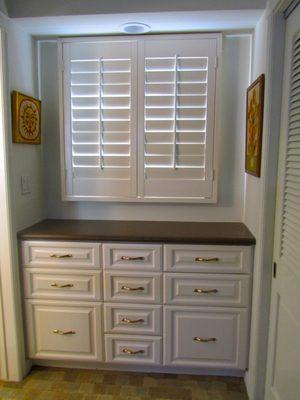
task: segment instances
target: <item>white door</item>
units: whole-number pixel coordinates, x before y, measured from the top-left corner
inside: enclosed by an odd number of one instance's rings
[[[274,254],[274,259],[277,268],[274,264],[274,276],[272,290],[272,296],[268,362],[267,369],[266,400],[300,400],[300,394],[300,3],[286,21],[286,34],[284,75],[281,124],[281,129],[276,219]]]

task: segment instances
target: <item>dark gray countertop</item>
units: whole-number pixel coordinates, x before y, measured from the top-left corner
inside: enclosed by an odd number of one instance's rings
[[[40,222],[19,232],[17,237],[21,240],[54,240],[87,241],[115,241],[138,242],[151,242],[174,243],[240,245],[255,245],[255,239],[249,230],[243,223],[235,222],[183,222],[149,221],[81,220],[64,220],[48,219]]]

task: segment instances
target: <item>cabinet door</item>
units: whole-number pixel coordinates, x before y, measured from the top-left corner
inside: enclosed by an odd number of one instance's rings
[[[164,314],[164,327],[165,331],[164,338],[164,357],[166,365],[193,367],[210,367],[240,369],[245,369],[247,365],[248,341],[248,313],[247,309],[212,308],[186,307],[176,307],[166,306]]]
[[[29,357],[39,359],[73,360],[80,361],[102,361],[102,342],[101,305],[94,303],[70,302],[42,301],[43,300],[26,300],[26,319],[28,347]]]
[[[23,257],[22,257],[24,266],[29,267],[48,267],[63,268],[67,267],[78,268],[100,268],[100,253],[101,247],[98,243],[75,242],[65,242],[59,241],[55,242],[49,241],[23,241],[22,246]]]
[[[246,275],[218,274],[194,274],[168,273],[164,275],[164,303],[168,304],[187,305],[196,305],[218,306],[223,307],[227,306],[234,307],[247,307],[250,299],[250,277]]]
[[[153,305],[145,306],[147,305],[117,304],[110,303],[112,304],[105,304],[104,315],[105,332],[110,333],[118,333],[150,335],[162,335],[162,307]]]
[[[131,303],[132,302],[137,304],[142,303],[161,303],[162,281],[162,275],[157,273],[149,274],[144,273],[116,272],[110,272],[112,273],[105,272],[104,300],[109,301],[122,301]]]
[[[26,298],[46,299],[79,300],[85,300],[96,301],[102,299],[102,272],[93,270],[69,270],[65,269],[57,270],[38,268],[24,268],[24,290]]]
[[[250,273],[252,262],[252,248],[249,246],[225,246],[191,245],[164,245],[164,270],[171,272],[194,272],[217,273]]]
[[[161,257],[161,245],[151,244],[115,243],[108,243],[103,245],[103,250],[104,268],[111,270],[124,270],[155,271],[160,271],[162,262]]]
[[[105,335],[105,340],[106,362],[113,362],[129,364],[152,365],[160,365],[161,363],[162,338],[160,337],[117,335]]]

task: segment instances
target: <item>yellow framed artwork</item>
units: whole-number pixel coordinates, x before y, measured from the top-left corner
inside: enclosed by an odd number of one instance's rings
[[[12,91],[12,123],[13,143],[41,144],[41,101],[32,97],[26,95],[16,91]]]
[[[246,172],[260,178],[261,162],[261,153],[262,141],[263,121],[264,97],[264,74],[262,74],[251,84],[247,90],[246,111],[246,144],[245,167]]]

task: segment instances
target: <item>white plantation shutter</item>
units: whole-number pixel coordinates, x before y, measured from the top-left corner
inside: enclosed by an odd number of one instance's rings
[[[62,118],[62,134],[63,196],[65,200],[172,201],[216,202],[216,182],[214,178],[216,72],[217,68],[217,56],[221,47],[221,36],[217,34],[192,34],[188,35],[161,35],[157,36],[65,39],[60,40],[62,71],[61,97],[63,101]]]
[[[78,41],[63,43],[64,120],[66,178],[66,195],[71,198],[128,197],[136,196],[135,150],[136,138],[135,126],[136,94],[136,42],[129,40],[124,41],[112,40],[98,40],[96,41]]]
[[[282,237],[281,240],[281,256],[285,258],[289,263],[289,265],[299,272],[300,248],[300,158],[300,33],[294,39],[291,77],[289,112],[288,130],[285,181],[283,204]]]
[[[144,99],[144,109],[139,111],[143,116],[143,140],[143,156],[140,165],[140,188],[139,193],[141,197],[157,198],[212,199],[213,195],[213,174],[214,121],[217,56],[217,38],[201,38],[201,34],[194,38],[146,39],[144,47],[139,53],[143,78],[143,84],[139,92]]]

